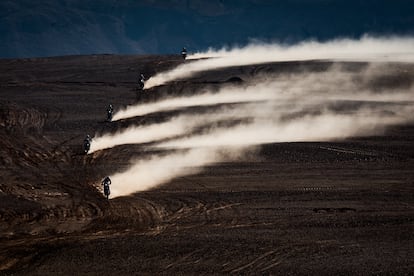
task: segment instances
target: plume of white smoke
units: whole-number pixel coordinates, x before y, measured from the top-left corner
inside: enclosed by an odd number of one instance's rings
[[[210,50],[205,53],[199,53],[189,56],[190,59],[199,58],[197,60],[183,64],[169,71],[157,74],[149,79],[145,83],[145,89],[147,89],[164,84],[173,80],[187,78],[199,72],[226,67],[282,61],[303,60],[312,60],[316,59],[321,60],[364,61],[381,61],[404,62],[414,62],[414,38],[408,37],[374,38],[374,37],[365,36],[360,39],[355,40],[349,39],[338,39],[325,42],[320,42],[310,41],[288,46],[275,44],[253,44],[245,47],[228,50],[224,49],[216,51]]]

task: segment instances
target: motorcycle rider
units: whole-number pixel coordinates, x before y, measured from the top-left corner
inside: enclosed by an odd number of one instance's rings
[[[187,51],[185,47],[184,46],[181,52],[181,56],[182,54],[183,59],[186,59],[187,53]]]
[[[139,90],[143,90],[145,83],[145,78],[143,74],[141,72],[140,77],[138,83],[138,88]]]
[[[110,122],[112,121],[113,109],[113,108],[112,104],[109,104],[107,108],[107,121]]]
[[[92,140],[89,134],[85,137],[83,144],[84,149],[84,153],[87,154],[90,148],[90,145]]]
[[[104,195],[105,195],[107,199],[109,199],[110,191],[109,185],[111,185],[111,178],[110,180],[109,176],[107,176],[103,179],[102,184],[104,188]]]

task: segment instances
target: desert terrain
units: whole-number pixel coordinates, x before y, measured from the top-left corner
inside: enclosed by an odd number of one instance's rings
[[[156,113],[113,122],[105,122],[106,108],[110,102],[117,109],[139,102],[152,102],[167,96],[190,95],[203,88],[217,89],[226,84],[240,85],[262,74],[294,74],[298,72],[324,72],[335,64],[331,61],[296,61],[232,67],[202,72],[190,78],[176,81],[138,93],[135,89],[140,72],[148,77],[186,62],[179,56],[138,56],[93,55],[46,58],[0,60],[0,274],[9,275],[143,275],[166,274],[174,275],[223,274],[320,275],[353,275],[414,274],[414,115],[408,123],[388,127],[380,134],[322,141],[270,143],[256,147],[254,154],[244,156],[236,160],[208,165],[196,174],[178,177],[153,189],[124,196],[105,199],[100,188],[101,179],[127,167],[130,159],[152,155],[140,145],[123,145],[86,155],[82,154],[82,143],[86,134],[113,133],[129,126],[161,122],[168,117],[181,112],[188,114],[211,107],[193,107],[182,110]],[[378,90],[397,88],[410,89],[414,84],[414,65],[409,63],[394,63],[387,66],[390,70],[367,84]],[[369,65],[362,62],[349,62],[340,65],[356,73]],[[347,104],[336,108],[347,109]]]

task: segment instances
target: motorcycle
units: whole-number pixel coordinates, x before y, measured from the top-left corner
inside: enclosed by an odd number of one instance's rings
[[[102,182],[103,187],[104,185],[104,194],[107,199],[109,199],[110,192],[110,188],[109,186],[111,183],[111,181],[109,177],[107,176]]]
[[[110,122],[112,121],[113,115],[113,110],[112,105],[110,105],[107,110],[107,121]]]
[[[140,80],[138,83],[137,90],[142,91],[143,90],[145,85],[144,80]]]
[[[89,151],[90,149],[90,140],[86,139],[84,141],[83,148],[85,156]]]
[[[112,111],[108,111],[107,114],[107,121],[110,122],[112,121],[113,113]]]
[[[182,58],[185,59],[186,59],[187,53],[187,51],[185,47],[184,47],[181,52]]]
[[[110,189],[109,184],[104,184],[104,195],[105,195],[107,199],[109,199],[110,191]]]
[[[142,75],[141,73],[140,78],[138,82],[137,90],[142,91],[144,89],[145,83],[145,78],[143,74]]]

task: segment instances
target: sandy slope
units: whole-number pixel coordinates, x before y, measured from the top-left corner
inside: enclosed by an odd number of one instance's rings
[[[235,162],[216,164],[193,176],[181,177],[157,189],[107,201],[95,187],[102,177],[125,167],[130,158],[145,155],[140,146],[123,146],[85,156],[81,155],[81,143],[87,133],[115,131],[131,124],[157,122],[172,114],[163,113],[112,123],[104,122],[106,105],[125,106],[138,100],[134,87],[139,72],[150,75],[183,62],[178,56],[121,56],[103,55],[0,61],[0,270],[7,274],[27,275],[64,274],[188,274],[210,273],[285,274],[408,274],[413,272],[414,242],[412,237],[414,214],[414,124],[393,127],[380,136],[319,143],[285,143],[262,146],[258,155]],[[315,61],[278,63],[224,69],[199,75],[190,80],[174,82],[147,92],[139,100],[150,101],[168,94],[188,94],[201,87],[220,87],[223,83],[247,81],[259,74],[327,70],[332,63]],[[414,67],[410,65],[393,65],[389,78],[373,81],[371,85],[379,87],[400,87],[414,83]],[[359,70],[367,64],[355,63],[346,65],[351,70]]]

